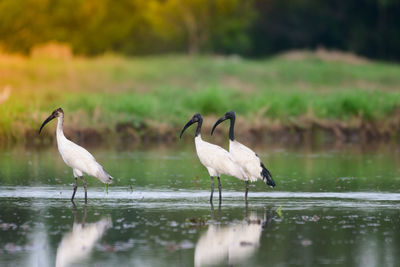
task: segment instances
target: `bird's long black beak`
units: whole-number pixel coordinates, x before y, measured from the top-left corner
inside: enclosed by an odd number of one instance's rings
[[[191,119],[191,120],[187,122],[187,123],[182,130],[180,134],[180,138],[181,138],[185,130],[194,123],[196,122],[192,120],[194,119]]]
[[[56,117],[53,113],[52,115],[51,115],[44,121],[39,130],[39,134],[40,134],[43,127],[49,122]]]
[[[225,115],[220,118],[218,120],[214,125],[211,132],[211,134],[212,136],[215,129],[217,126],[218,125],[224,121],[228,119],[230,119]]]

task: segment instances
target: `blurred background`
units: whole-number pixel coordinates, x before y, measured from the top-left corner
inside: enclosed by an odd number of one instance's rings
[[[400,123],[400,68],[398,64],[400,57],[400,2],[392,0],[343,1],[233,0],[123,0],[119,1],[103,0],[92,1],[74,0],[0,0],[0,144],[53,142],[49,133],[38,139],[37,130],[41,123],[55,108],[62,107],[66,114],[66,133],[81,142],[97,144],[106,140],[121,140],[125,143],[158,142],[174,142],[177,138],[177,132],[196,111],[206,116],[205,131],[209,131],[214,121],[228,110],[236,110],[238,117],[238,134],[250,141],[286,142],[369,142],[373,140],[397,140]],[[218,134],[224,136],[222,128]]]

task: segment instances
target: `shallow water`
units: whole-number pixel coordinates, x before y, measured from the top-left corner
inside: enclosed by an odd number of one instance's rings
[[[277,184],[277,188],[271,189],[261,182],[254,183],[250,188],[248,205],[244,201],[244,183],[229,177],[222,177],[223,201],[219,207],[216,193],[213,207],[208,203],[210,182],[206,172],[197,159],[191,146],[179,149],[148,150],[137,152],[96,149],[90,149],[96,157],[115,178],[115,182],[106,194],[104,186],[93,178],[87,177],[89,189],[87,208],[83,202],[83,189],[79,186],[74,207],[69,200],[72,193],[72,172],[62,161],[54,148],[38,151],[16,149],[1,151],[0,164],[0,266],[201,266],[210,264],[220,266],[400,266],[400,160],[398,148],[389,147],[365,150],[351,147],[314,151],[299,149],[264,149],[265,153],[259,153],[273,174]]]

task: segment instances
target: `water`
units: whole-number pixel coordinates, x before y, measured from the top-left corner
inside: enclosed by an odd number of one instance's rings
[[[69,200],[72,193],[72,172],[62,161],[54,148],[39,151],[20,148],[1,151],[0,164],[0,266],[202,266],[210,264],[220,266],[400,266],[400,159],[399,149],[392,147],[366,149],[355,147],[322,150],[261,148],[260,154],[273,174],[277,184],[273,190],[259,181],[250,187],[248,205],[244,201],[244,183],[229,177],[222,177],[223,201],[221,207],[215,199],[214,206],[208,203],[210,180],[193,151],[193,146],[180,148],[121,151],[109,149],[90,149],[96,157],[115,178],[115,184],[110,186],[108,194],[101,183],[88,176],[88,207],[83,204],[83,191],[80,183],[74,207]]]

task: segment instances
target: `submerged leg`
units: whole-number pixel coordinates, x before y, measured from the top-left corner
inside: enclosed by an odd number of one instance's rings
[[[77,215],[77,211],[75,203],[72,201],[73,206],[72,207],[73,214],[74,218],[74,223],[78,223]]]
[[[87,206],[85,202],[84,208],[82,220],[82,227],[86,226],[85,225],[86,218],[87,214]]]
[[[222,188],[220,180],[220,178],[218,175],[217,179],[218,177],[218,182],[219,196],[219,203],[221,203],[222,195]]]
[[[245,197],[245,201],[247,202],[247,198],[249,186],[249,181],[247,181],[249,180],[245,181],[246,185]]]
[[[213,203],[211,203],[210,208],[210,217],[211,221],[214,221],[214,213],[215,215]],[[221,207],[221,202],[219,202],[218,207],[217,221],[219,221],[220,223],[221,219],[221,214],[222,216]]]
[[[211,188],[210,203],[212,204],[213,197],[214,187],[214,178],[215,177],[211,176]]]
[[[73,193],[71,199],[71,201],[74,205],[74,197],[76,193],[77,189],[77,177],[74,177],[75,180],[73,189]]]
[[[85,194],[85,205],[87,202],[87,185],[85,181],[83,176],[79,177],[81,178],[84,188]]]
[[[222,214],[221,209],[221,202],[219,202],[218,209],[218,221],[221,222],[221,218]]]

